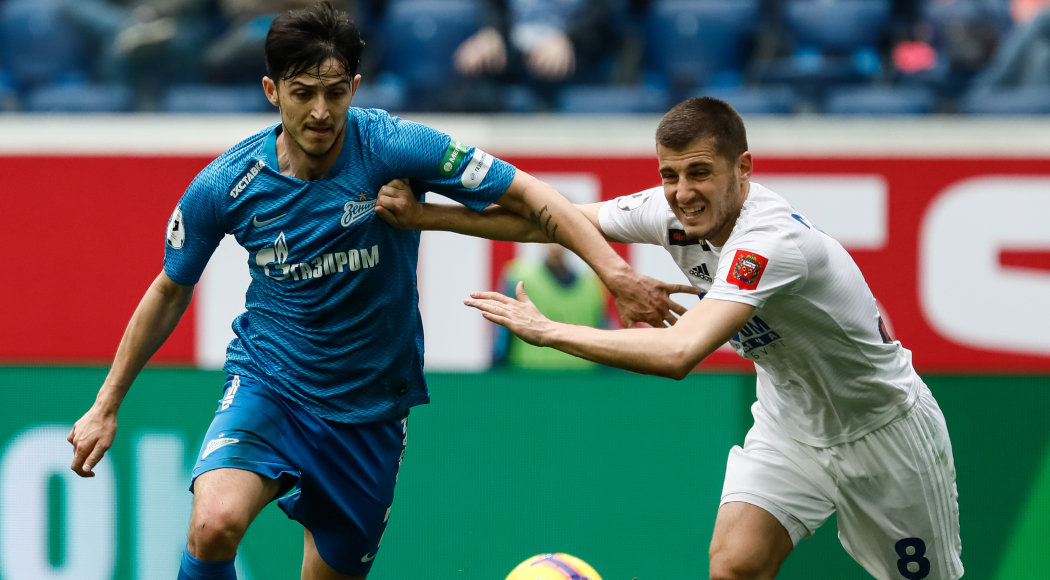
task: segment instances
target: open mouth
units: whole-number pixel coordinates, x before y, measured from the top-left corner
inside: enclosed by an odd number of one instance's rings
[[[694,217],[698,216],[704,212],[707,207],[703,205],[698,207],[692,208],[680,208],[682,212],[685,217]]]
[[[319,137],[323,137],[330,133],[333,129],[326,127],[313,127],[307,126],[306,129],[307,132]]]

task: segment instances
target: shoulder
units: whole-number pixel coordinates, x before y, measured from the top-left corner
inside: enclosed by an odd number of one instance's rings
[[[237,198],[238,189],[243,189],[248,184],[239,185],[246,180],[250,181],[266,165],[265,142],[275,126],[271,126],[233,146],[206,166],[193,181],[191,188],[202,189],[223,195],[228,194]]]
[[[764,239],[788,241],[797,246],[797,238],[811,228],[793,209],[783,197],[756,183],[752,183],[750,191],[735,225],[727,245],[732,245],[735,240],[746,239]]]
[[[380,109],[366,109],[351,107],[348,112],[347,130],[355,130],[363,141],[381,143],[395,134],[407,122]]]
[[[655,220],[664,223],[669,216],[673,217],[673,213],[670,208],[665,197],[661,185],[632,194],[619,197],[609,200],[602,206],[600,211],[605,219],[612,220],[622,219],[639,220]]]

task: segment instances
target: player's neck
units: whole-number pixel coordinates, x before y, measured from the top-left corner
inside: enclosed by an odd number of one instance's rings
[[[731,215],[722,229],[717,235],[709,237],[707,241],[714,246],[721,247],[725,245],[729,238],[742,209],[743,204],[747,200],[750,190],[750,185],[749,181],[744,181],[741,187],[741,195],[740,204],[736,211]]]
[[[281,131],[276,140],[277,157],[280,174],[306,181],[316,180],[325,177],[339,159],[346,131],[345,127],[327,153],[320,156],[309,155],[289,136],[287,131]]]

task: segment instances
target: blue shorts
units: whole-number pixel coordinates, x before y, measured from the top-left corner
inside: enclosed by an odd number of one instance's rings
[[[279,492],[278,505],[290,518],[299,522],[312,533],[319,555],[333,569],[348,576],[365,576],[371,568],[388,520],[396,481],[407,440],[407,417],[355,424],[328,421],[320,418],[259,382],[246,377],[230,375],[224,387],[224,393],[192,473],[194,481],[201,473],[220,468],[235,468],[254,472],[271,479],[278,479],[285,474],[294,476],[294,483]]]

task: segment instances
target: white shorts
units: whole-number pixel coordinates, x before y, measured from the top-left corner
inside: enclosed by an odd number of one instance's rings
[[[747,435],[744,447],[734,446],[729,456],[721,503],[743,502],[755,505],[772,514],[784,525],[794,543],[811,535],[837,510],[840,542],[853,558],[878,580],[955,580],[963,576],[956,477],[952,449],[943,415],[927,386],[923,385],[915,405],[893,422],[855,441],[827,448],[812,447],[796,441],[780,431],[757,402],[752,409],[756,422]]]

